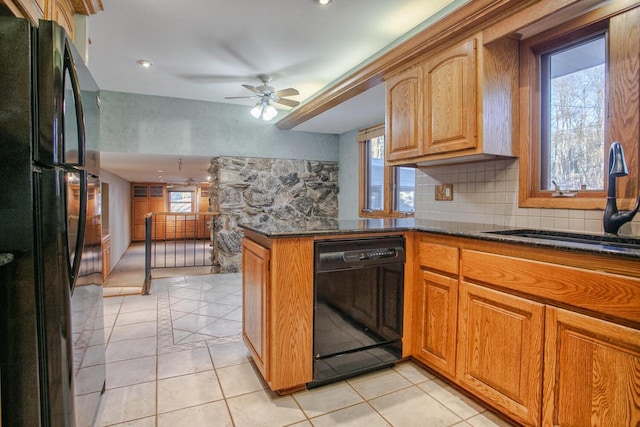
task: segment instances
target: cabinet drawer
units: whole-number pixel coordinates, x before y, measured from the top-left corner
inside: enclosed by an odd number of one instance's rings
[[[439,271],[451,274],[457,275],[459,270],[459,252],[458,247],[432,243],[425,241],[420,241],[419,246],[419,262],[420,266],[425,268]]]
[[[546,300],[585,309],[611,317],[630,321],[640,326],[640,279],[536,261],[470,250],[462,250],[462,275],[468,280],[484,283],[542,298]]]

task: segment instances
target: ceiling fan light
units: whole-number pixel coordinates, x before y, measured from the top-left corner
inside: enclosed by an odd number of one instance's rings
[[[263,109],[263,107],[261,103],[257,103],[250,111],[250,113],[253,117],[257,119],[258,118],[261,116]]]
[[[141,67],[147,69],[149,68],[154,64],[150,61],[145,59],[141,59],[136,62],[141,66]]]
[[[264,109],[263,113],[263,117],[262,117],[264,121],[268,121],[274,118],[278,113],[275,107],[274,107],[270,104],[268,104]]]

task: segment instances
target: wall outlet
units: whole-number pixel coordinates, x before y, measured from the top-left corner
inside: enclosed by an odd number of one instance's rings
[[[442,184],[440,185],[436,185],[435,190],[435,201],[453,201],[453,184]]]

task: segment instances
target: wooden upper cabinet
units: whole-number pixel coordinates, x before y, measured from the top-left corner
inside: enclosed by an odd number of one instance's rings
[[[457,361],[457,377],[460,384],[522,424],[534,426],[539,425],[542,393],[542,372],[544,325],[544,305],[505,293],[462,281],[460,285],[460,292]]]
[[[69,0],[54,0],[53,5],[52,12],[49,18],[50,19],[55,21],[63,27],[69,36],[73,40],[74,38],[74,31],[75,29],[73,17],[75,13],[73,6]]]
[[[385,136],[386,156],[387,160],[397,160],[414,158],[423,153],[419,138],[419,124],[421,120],[420,107],[420,67],[412,67],[406,71],[387,80],[386,138]]]
[[[514,155],[513,144],[517,136],[518,64],[518,42],[514,39],[504,38],[482,45],[482,34],[477,34],[447,49],[426,58],[411,68],[387,78],[386,135],[388,145],[386,159],[389,165],[415,164],[426,166],[437,164],[474,161],[499,157],[510,157]]]
[[[447,152],[477,147],[477,109],[476,104],[477,94],[476,39],[473,38],[428,60],[424,67],[424,102],[425,116],[423,121],[424,133],[424,153],[429,154]]]
[[[63,27],[73,41],[75,28],[73,16],[76,14],[91,15],[97,13],[103,9],[102,0],[0,0],[0,4],[4,4],[15,16],[22,17],[30,20],[34,25],[38,25],[38,21],[42,19],[55,21]]]
[[[40,19],[44,19],[48,14],[47,8],[51,0],[0,0],[0,4],[3,4],[16,16],[30,19],[34,24]]]

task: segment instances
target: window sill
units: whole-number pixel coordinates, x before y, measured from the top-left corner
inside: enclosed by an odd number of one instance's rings
[[[388,213],[380,211],[376,211],[368,213],[360,212],[359,215],[360,218],[374,218],[372,219],[379,218],[412,218],[416,215],[413,213],[409,214],[405,214],[400,212],[394,212]]]
[[[518,206],[521,208],[535,208],[558,209],[594,210],[604,210],[606,203],[606,197],[580,197],[579,195],[575,197],[553,197],[550,195],[546,197],[521,197]]]

